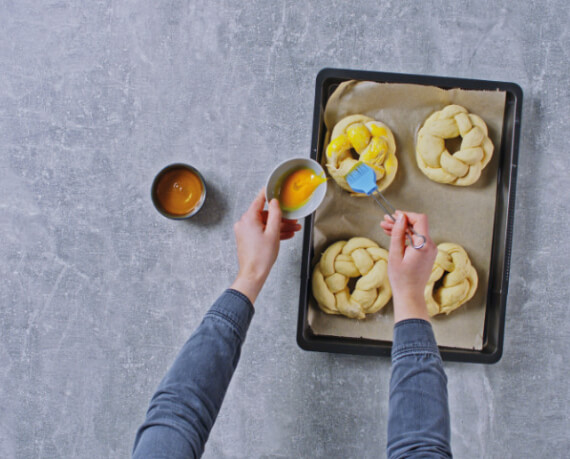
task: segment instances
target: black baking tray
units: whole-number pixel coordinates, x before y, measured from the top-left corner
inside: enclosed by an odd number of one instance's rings
[[[319,161],[326,132],[323,117],[328,99],[340,83],[349,80],[358,80],[385,83],[405,83],[440,87],[444,89],[458,88],[470,90],[498,90],[506,92],[506,100],[503,125],[502,140],[499,151],[499,159],[495,216],[493,226],[493,237],[482,351],[439,346],[443,360],[478,363],[495,363],[502,357],[514,218],[515,195],[523,93],[521,88],[516,83],[482,80],[343,69],[326,68],[317,73],[310,158]],[[312,332],[307,319],[311,289],[311,261],[314,257],[313,244],[313,230],[314,216],[310,215],[305,221],[297,334],[297,343],[303,350],[366,355],[390,356],[392,342],[363,339],[316,335]]]

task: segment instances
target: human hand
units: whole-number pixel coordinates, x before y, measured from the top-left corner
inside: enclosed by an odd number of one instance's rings
[[[429,236],[428,220],[426,215],[396,211],[396,223],[386,215],[380,225],[391,238],[388,261],[388,273],[393,293],[394,310],[395,322],[411,318],[429,319],[424,298],[424,290],[430,275],[437,252],[437,248]],[[405,244],[408,225],[411,225],[416,232],[425,235],[426,239],[425,244],[420,250]]]
[[[237,223],[233,226],[236,239],[239,270],[237,277],[231,287],[245,294],[253,304],[263,285],[277,257],[279,251],[280,241],[292,238],[301,227],[296,220],[283,219],[281,210],[278,202],[275,198],[268,204],[268,210],[263,210],[266,200],[263,188]]]

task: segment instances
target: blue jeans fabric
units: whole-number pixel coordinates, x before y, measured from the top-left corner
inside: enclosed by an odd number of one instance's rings
[[[408,319],[395,324],[392,351],[392,370],[390,386],[387,454],[390,459],[411,457],[442,458],[452,457],[450,445],[450,420],[448,404],[447,379],[430,322],[419,319]]]
[[[133,458],[165,458],[171,459],[200,457],[220,408],[228,386],[239,359],[241,348],[254,312],[251,302],[240,292],[228,288],[218,299],[206,314],[200,325],[185,344],[153,396],[144,422],[138,430],[133,450]],[[449,442],[450,433],[446,386],[446,378],[430,323],[413,319],[395,325],[392,355],[393,366],[391,378],[388,435],[388,454],[390,458],[417,457],[451,457]]]
[[[145,421],[137,432],[132,458],[162,458],[166,459],[189,458],[196,458],[202,455],[205,443],[216,418],[232,376],[239,360],[241,348],[254,312],[253,306],[247,297],[236,290],[228,289],[217,300],[207,313],[199,326],[186,343],[152,397]]]

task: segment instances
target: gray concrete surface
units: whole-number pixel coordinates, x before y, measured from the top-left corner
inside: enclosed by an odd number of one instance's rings
[[[127,458],[151,394],[176,353],[216,296],[232,281],[236,271],[232,227],[277,161],[309,154],[315,74],[325,66],[514,81],[525,91],[513,252],[504,355],[496,366],[447,364],[452,419],[453,450],[459,458],[567,457],[570,444],[568,357],[570,350],[568,236],[570,214],[568,194],[569,10],[566,0],[505,2],[325,1],[160,1],[0,0],[0,456],[6,458]],[[204,454],[208,458],[381,458],[385,451],[389,363],[386,359],[303,352],[295,343],[302,238],[282,244],[281,256],[258,303],[241,361]],[[202,170],[210,185],[210,198],[203,212],[191,222],[168,222],[153,209],[148,192],[154,173],[174,161],[187,161]]]

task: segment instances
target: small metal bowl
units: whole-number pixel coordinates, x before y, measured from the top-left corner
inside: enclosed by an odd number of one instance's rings
[[[325,173],[321,165],[317,162],[311,159],[305,158],[293,158],[285,161],[276,166],[269,177],[266,186],[266,197],[268,202],[274,198],[278,199],[278,195],[281,184],[286,177],[293,172],[301,168],[307,168],[313,170],[316,175],[325,177]],[[327,186],[327,180],[317,187],[307,202],[302,206],[292,211],[282,210],[282,217],[289,219],[296,219],[303,218],[313,213],[319,206],[322,202],[326,194]]]
[[[151,198],[156,210],[164,216],[170,219],[179,220],[187,219],[192,217],[202,208],[206,199],[206,185],[203,177],[197,169],[187,164],[181,163],[175,163],[165,167],[158,173],[153,181],[151,188]],[[180,215],[181,214],[173,214],[167,211],[162,205],[157,195],[157,187],[162,177],[167,173],[176,169],[180,169],[189,171],[199,179],[202,189],[200,200],[189,213]]]

